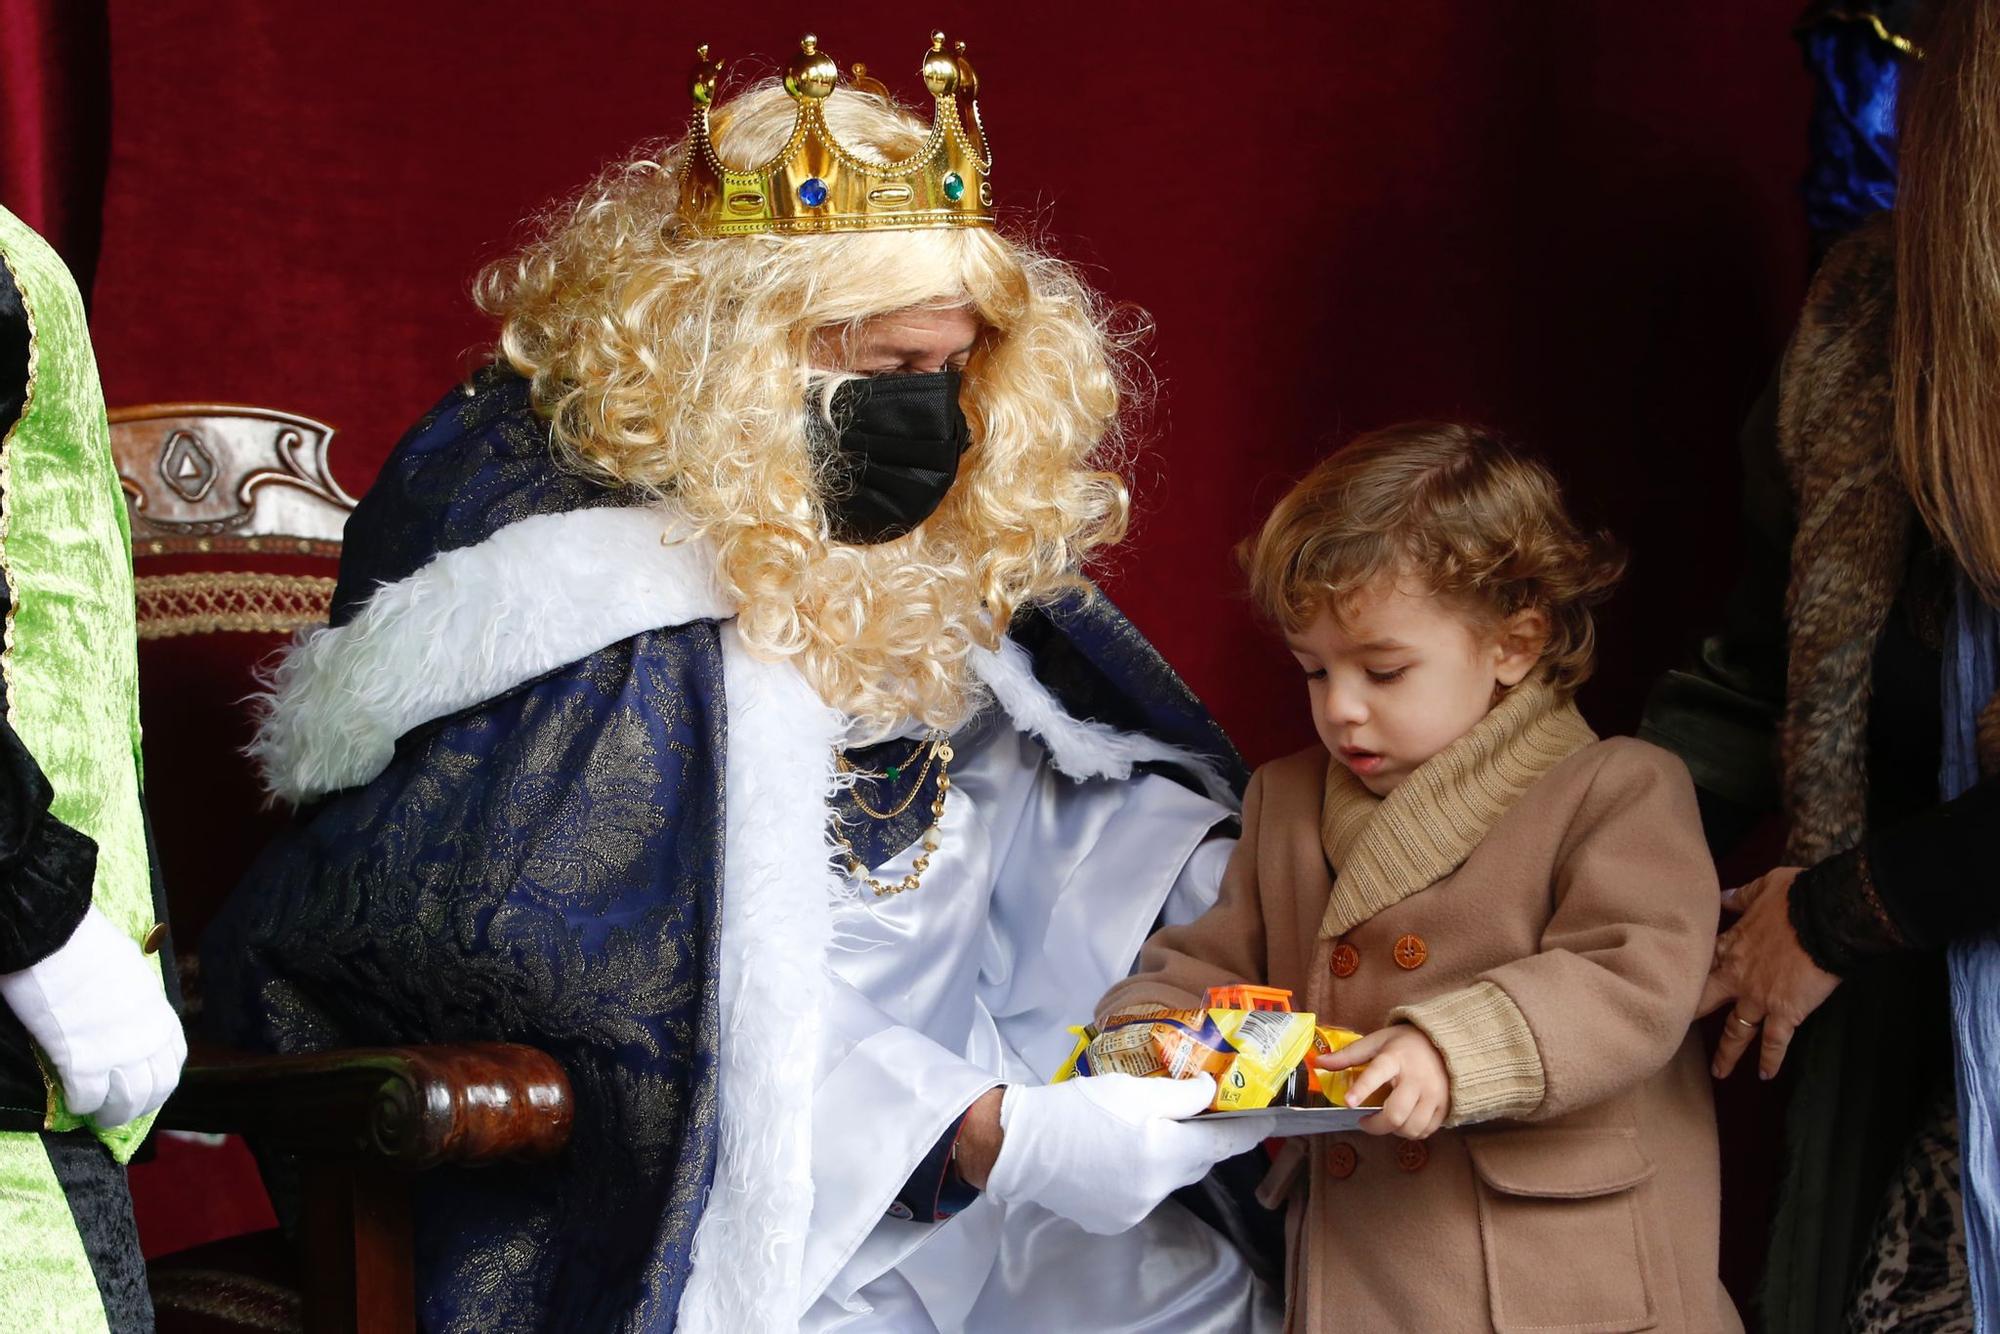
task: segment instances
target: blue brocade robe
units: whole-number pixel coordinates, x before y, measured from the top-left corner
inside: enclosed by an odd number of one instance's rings
[[[563,1062],[575,1089],[576,1121],[569,1152],[553,1163],[432,1174],[418,1180],[417,1247],[422,1325],[432,1330],[675,1329],[706,1208],[715,1212],[715,1267],[798,1285],[798,1221],[763,1183],[802,1181],[798,1123],[730,1149],[728,1108],[800,1096],[774,1064],[788,1041],[812,1051],[819,967],[801,968],[829,880],[824,789],[838,726],[788,665],[757,665],[742,653],[698,546],[676,543],[662,511],[558,468],[521,379],[493,370],[451,395],[402,442],[349,524],[331,629],[305,638],[284,664],[259,746],[273,790],[303,806],[298,824],[261,858],[205,940],[209,1016],[224,1042],[286,1051],[420,1041],[507,1040],[538,1046]],[[1147,767],[1226,798],[1243,773],[1224,736],[1151,647],[1103,598],[1077,595],[1021,614],[988,680],[1022,729],[1041,729],[1054,751],[1088,749],[1100,778]],[[929,801],[915,801],[911,819],[852,831],[865,861],[878,866],[921,833]],[[796,761],[730,768],[725,758],[761,725],[798,738]],[[771,938],[771,948],[723,955],[724,924],[734,912],[739,939]],[[772,996],[800,996],[801,1015],[770,1014]],[[812,809],[774,833],[753,822],[804,809]]]

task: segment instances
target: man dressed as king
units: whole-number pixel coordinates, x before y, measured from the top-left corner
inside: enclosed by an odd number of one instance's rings
[[[928,125],[805,40],[783,79],[717,102],[722,65],[700,52],[690,135],[604,173],[523,252],[482,274],[477,297],[499,323],[498,357],[406,435],[349,524],[331,625],[303,636],[276,668],[256,748],[270,788],[302,817],[258,863],[206,940],[209,1005],[228,1041],[289,1051],[354,1044],[505,1039],[545,1049],[567,1067],[577,1110],[570,1149],[548,1165],[436,1175],[416,1187],[419,1305],[426,1330],[1254,1330],[1274,1324],[1274,1303],[1239,1251],[1168,1195],[1269,1134],[1268,1121],[1194,1122],[1213,1085],[1112,1075],[1048,1085],[1080,1021],[1158,923],[1191,920],[1213,902],[1232,836],[1242,766],[1222,734],[1154,650],[1083,578],[1084,559],[1123,536],[1129,496],[1104,463],[1129,396],[1128,340],[1075,272],[1000,232],[971,63],[936,33],[920,69],[936,105]]]

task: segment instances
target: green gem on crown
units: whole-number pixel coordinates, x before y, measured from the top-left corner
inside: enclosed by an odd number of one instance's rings
[[[962,198],[966,189],[965,182],[957,172],[951,172],[946,175],[943,182],[943,191],[948,200],[956,202]]]

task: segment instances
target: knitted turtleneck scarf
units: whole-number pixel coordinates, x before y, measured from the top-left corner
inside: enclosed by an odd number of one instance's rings
[[[1511,689],[1477,725],[1415,770],[1386,797],[1377,797],[1338,759],[1330,761],[1321,825],[1321,842],[1336,876],[1321,928],[1322,936],[1336,936],[1444,878],[1460,866],[1507,808],[1530,786],[1567,757],[1598,740],[1571,702],[1558,699],[1550,687],[1532,678]]]

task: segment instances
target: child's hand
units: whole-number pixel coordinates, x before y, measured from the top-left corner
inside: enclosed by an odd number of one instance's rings
[[[1347,1100],[1349,1107],[1360,1107],[1381,1088],[1393,1090],[1380,1111],[1360,1123],[1360,1130],[1377,1135],[1395,1134],[1410,1139],[1426,1139],[1442,1125],[1450,1109],[1450,1078],[1441,1056],[1423,1032],[1407,1024],[1397,1024],[1368,1035],[1333,1054],[1316,1058],[1317,1067],[1336,1071],[1366,1064],[1368,1068],[1356,1076]]]

